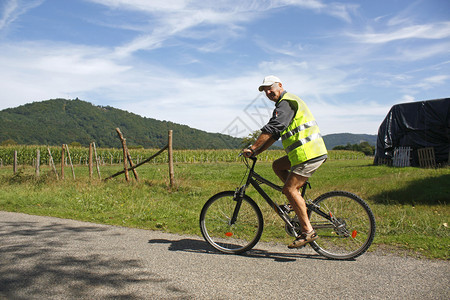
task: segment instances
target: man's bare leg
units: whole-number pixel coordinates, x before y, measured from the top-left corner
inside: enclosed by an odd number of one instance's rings
[[[292,173],[290,173],[286,181],[284,186],[283,191],[293,208],[298,217],[301,226],[302,232],[306,233],[312,231],[313,229],[308,218],[307,209],[305,201],[301,195],[299,189],[304,185],[308,178]]]
[[[287,155],[274,161],[272,166],[273,170],[277,176],[281,179],[284,184],[289,176],[291,165]]]
[[[296,238],[296,239],[292,244],[288,245],[288,248],[298,248],[317,239],[318,237],[310,223],[307,213],[307,209],[306,204],[299,190],[306,182],[309,178],[290,172],[291,166],[288,157],[286,156],[274,161],[272,166],[274,171],[279,178],[285,183],[282,191],[286,196],[297,216],[301,227],[302,234]]]
[[[281,179],[284,184],[283,191],[291,205],[298,217],[302,228],[302,232],[309,232],[313,229],[308,218],[306,204],[299,190],[305,183],[308,178],[290,172],[291,165],[287,155],[276,160],[273,164],[272,167],[276,175]]]

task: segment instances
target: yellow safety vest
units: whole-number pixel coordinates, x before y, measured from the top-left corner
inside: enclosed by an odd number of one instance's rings
[[[311,159],[327,154],[327,150],[317,124],[312,114],[304,102],[300,98],[293,94],[289,93],[285,93],[279,101],[288,101],[290,105],[295,111],[295,115],[291,123],[281,134],[282,143],[291,163],[291,167]]]

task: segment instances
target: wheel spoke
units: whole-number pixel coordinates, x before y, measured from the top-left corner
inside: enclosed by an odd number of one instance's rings
[[[361,199],[355,195],[347,192],[334,191],[323,195],[317,198],[314,202],[323,212],[332,217],[332,222],[324,222],[323,217],[313,212],[310,213],[311,224],[315,229],[320,238],[310,245],[319,253],[329,258],[342,259],[348,259],[356,257],[365,252],[371,244],[373,240],[375,232],[375,222],[373,214],[367,204]]]
[[[261,212],[254,201],[246,196],[242,200],[236,221],[232,224],[230,224],[237,202],[233,198],[235,192],[224,192],[214,196],[207,202],[202,210],[200,217],[200,225],[202,233],[206,241],[215,248],[226,253],[241,253],[249,250],[257,243],[261,235],[263,228],[263,221]]]

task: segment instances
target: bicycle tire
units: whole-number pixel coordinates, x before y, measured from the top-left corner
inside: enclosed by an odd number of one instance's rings
[[[316,198],[313,202],[316,205],[320,206],[321,210],[327,214],[333,216],[337,222],[333,225],[329,220],[309,210],[308,214],[312,225],[319,237],[316,241],[310,243],[311,247],[319,254],[331,259],[346,260],[353,259],[365,253],[372,243],[375,236],[376,228],[375,218],[370,208],[366,202],[356,195],[345,191],[333,191],[324,194]],[[341,224],[338,227],[336,223]]]
[[[237,203],[234,199],[235,191],[225,191],[217,194],[211,197],[205,204],[202,209],[200,216],[200,226],[201,232],[205,240],[214,248],[224,253],[233,254],[241,254],[253,248],[260,239],[263,229],[263,216],[257,204],[248,196],[244,195],[237,219],[235,223],[231,225],[230,222]]]

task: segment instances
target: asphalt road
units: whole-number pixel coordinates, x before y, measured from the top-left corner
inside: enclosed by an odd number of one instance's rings
[[[301,299],[306,298],[331,299],[450,299],[449,262],[421,260],[393,255],[367,253],[353,261],[331,261],[316,255],[309,247],[299,250],[289,250],[286,246],[260,243],[245,256],[228,255],[217,253],[199,237],[174,235],[161,232],[100,225],[77,221],[5,212],[0,212],[0,299]]]

